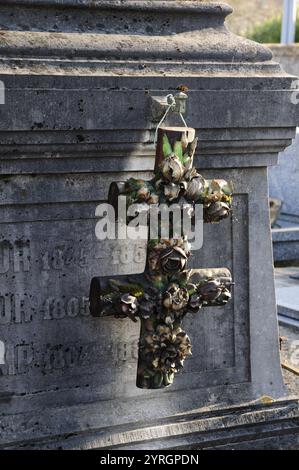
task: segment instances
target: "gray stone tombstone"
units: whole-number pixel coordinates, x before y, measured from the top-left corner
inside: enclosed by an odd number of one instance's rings
[[[275,261],[299,261],[299,193],[298,189],[299,183],[299,134],[297,129],[297,133],[292,145],[279,155],[279,164],[269,170],[269,190],[270,196],[282,200],[282,208],[277,222],[272,229],[273,247]]]
[[[283,202],[277,223],[273,226],[272,233],[274,261],[286,261],[290,262],[299,260],[299,194],[298,190],[299,180],[299,133],[297,128],[296,136],[291,145],[279,155],[278,165],[274,166],[269,169],[269,193],[271,197],[278,199]],[[296,76],[299,76],[298,67],[298,44],[291,45],[271,45],[271,49],[273,53],[274,59],[278,61],[286,72],[294,75],[293,87],[298,89],[298,80]],[[293,101],[297,104],[299,95],[298,90],[294,90]]]
[[[284,447],[295,444],[298,414],[297,400],[288,397],[283,385],[280,367],[268,205],[267,167],[276,163],[278,153],[289,144],[294,135],[299,113],[290,100],[291,78],[272,61],[269,49],[231,34],[224,25],[225,17],[233,11],[229,6],[216,2],[139,1],[5,0],[1,2],[0,79],[5,87],[5,104],[0,104],[0,209],[1,213],[0,276],[0,336],[1,448],[213,448]],[[205,178],[223,178],[233,182],[235,194],[233,216],[220,224],[204,226],[204,248],[193,254],[193,267],[227,267],[232,271],[235,283],[233,301],[224,308],[209,308],[196,317],[187,317],[185,324],[194,345],[193,355],[171,388],[163,390],[140,390],[135,387],[139,326],[127,320],[90,318],[88,302],[89,283],[93,276],[128,274],[144,269],[144,247],[114,242],[100,242],[95,238],[96,210],[99,203],[106,200],[110,182],[138,176],[149,178],[152,174],[154,159],[152,107],[152,96],[164,96],[175,91],[181,84],[189,88],[188,124],[196,129],[200,140],[196,162]]]

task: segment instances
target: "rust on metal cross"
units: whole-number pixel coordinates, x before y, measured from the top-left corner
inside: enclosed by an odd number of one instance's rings
[[[161,237],[161,226],[156,238],[147,240],[147,259],[144,273],[132,276],[96,277],[92,279],[90,291],[90,304],[91,314],[98,317],[113,316],[120,318],[128,317],[135,322],[139,317],[141,324],[137,373],[137,386],[141,388],[162,388],[172,384],[175,374],[183,367],[186,357],[192,354],[190,338],[182,328],[182,320],[187,313],[196,314],[202,307],[225,305],[231,297],[232,280],[230,272],[227,268],[187,270],[187,262],[190,255],[190,245],[184,233],[174,236],[173,220],[170,224],[172,230],[168,238]],[[148,208],[165,204],[169,206],[174,203],[194,209],[196,204],[201,204],[203,208],[203,218],[205,222],[217,222],[229,216],[231,210],[232,192],[229,184],[223,180],[205,180],[192,165],[197,142],[193,128],[160,128],[158,134],[154,178],[149,181],[131,179],[121,183],[111,183],[108,200],[116,208],[119,195],[125,195],[127,207],[134,203]],[[188,214],[193,217],[194,211]]]

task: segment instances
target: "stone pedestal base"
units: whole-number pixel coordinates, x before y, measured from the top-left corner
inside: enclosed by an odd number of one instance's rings
[[[273,251],[274,261],[278,262],[285,261],[293,262],[299,260],[299,216],[295,216],[282,214],[281,215],[277,222],[278,228],[273,228],[272,231]]]
[[[40,416],[36,432],[42,435],[48,427],[48,435],[35,440],[32,434],[20,442],[8,442],[2,445],[1,449],[75,449],[86,450],[90,449],[117,450],[188,450],[211,449],[299,449],[299,415],[298,400],[290,398],[274,401],[264,396],[264,401],[269,400],[269,403],[254,402],[221,409],[201,409],[182,414],[153,421],[131,423],[100,428],[100,403],[80,406],[62,410],[58,409],[50,415],[46,412],[47,416]],[[78,420],[87,414],[94,417],[88,424]],[[44,426],[43,432],[39,426],[44,419],[48,421],[48,426]],[[53,434],[55,422],[60,414],[60,421]],[[69,433],[63,432],[67,425]]]

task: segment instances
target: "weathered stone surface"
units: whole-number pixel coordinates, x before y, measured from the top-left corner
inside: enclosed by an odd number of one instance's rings
[[[34,440],[93,429],[100,434],[103,427],[119,426],[191,412],[196,408],[234,404],[268,395],[278,398],[285,395],[280,369],[268,205],[267,166],[276,163],[278,152],[290,144],[298,118],[296,108],[290,101],[291,78],[274,63],[267,49],[232,35],[223,26],[224,17],[231,10],[223,5],[192,2],[152,1],[101,2],[41,0],[37,1],[2,1],[1,10],[4,33],[0,35],[0,78],[6,86],[6,104],[0,106],[0,191],[1,253],[0,340],[6,344],[6,364],[1,366],[0,389],[4,394],[1,409],[4,427],[0,442],[3,447],[35,446]],[[151,120],[151,95],[164,95],[175,91],[181,83],[189,87],[188,123],[197,129],[200,140],[196,161],[205,177],[232,180],[235,192],[233,217],[219,225],[205,226],[204,248],[193,256],[194,267],[216,267],[223,265],[232,270],[235,281],[234,302],[224,308],[208,309],[196,318],[188,318],[185,325],[194,337],[194,354],[170,391],[147,391],[135,389],[135,370],[139,326],[126,321],[90,318],[87,300],[90,279],[94,276],[122,274],[144,270],[143,248],[96,241],[95,232],[95,207],[107,197],[110,182],[138,176],[149,178],[154,164],[153,134],[155,125]],[[87,434],[86,441],[91,443],[93,436]],[[22,15],[15,15],[17,4]],[[84,446],[83,440],[74,447]]]
[[[299,272],[298,268],[294,267],[286,267],[282,268],[276,268],[275,271],[276,296],[277,300],[277,309],[280,316],[282,315],[285,321],[291,320],[299,320],[299,286],[298,279]],[[294,342],[294,346],[299,345],[299,343]],[[298,358],[298,364],[294,364],[299,366],[299,355]],[[298,326],[296,331],[298,335]]]
[[[73,410],[66,408],[51,409],[44,412],[42,418],[48,422],[46,427],[41,427],[41,416],[30,416],[23,415],[22,419],[30,418],[35,420],[34,429],[23,430],[19,418],[15,418],[15,429],[19,427],[18,432],[20,437],[26,435],[27,440],[17,443],[19,449],[80,449],[85,450],[100,449],[137,450],[164,450],[225,449],[298,449],[299,443],[298,408],[298,399],[280,400],[272,403],[264,404],[258,402],[236,407],[193,409],[192,413],[179,414],[153,420],[149,417],[143,418],[138,423],[120,424],[111,428],[103,429],[103,423],[99,421],[98,404],[82,405]],[[62,412],[68,421],[67,434],[61,427],[58,435],[56,422],[60,422]],[[8,427],[7,435],[15,431],[11,428],[11,423],[5,419],[3,423]],[[159,409],[163,409],[160,399],[151,399]],[[17,444],[4,444],[1,448],[10,449]],[[36,431],[40,437],[39,443],[34,441]],[[82,428],[78,429],[78,422],[82,424]],[[108,413],[114,410],[104,409]]]
[[[271,167],[269,173],[269,193],[271,197],[280,198],[283,202],[280,216],[275,227],[272,231],[274,258],[277,261],[294,261],[299,259],[299,198],[298,194],[299,174],[298,154],[299,148],[299,135],[297,131],[296,137],[290,147],[280,154],[279,159],[279,163],[276,167]]]
[[[269,48],[270,48],[273,54],[274,60],[278,62],[283,68],[286,72],[295,76],[295,77],[299,77],[299,48],[297,43],[289,45],[275,44],[269,44]]]
[[[272,229],[273,250],[274,260],[277,261],[281,261],[296,262],[299,258],[299,219],[294,217],[286,216],[282,214],[278,222],[281,228],[276,228]]]
[[[298,160],[299,142],[297,129],[296,136],[290,147],[280,154],[278,165],[269,169],[269,190],[270,196],[280,198],[283,202],[282,211],[277,225],[272,232],[274,261],[293,261],[299,259],[299,226],[298,197],[299,169]],[[286,72],[294,75],[293,86],[294,90],[293,101],[295,107],[298,99],[298,94],[295,88],[298,88],[299,62],[299,49],[297,44],[284,46],[284,45],[273,45],[271,47],[274,57],[282,66]]]
[[[298,132],[292,144],[285,152],[280,155],[279,164],[275,167],[271,168],[269,181],[270,185],[269,189],[271,196],[281,199],[283,203],[282,213],[299,217],[299,196],[298,192],[299,174],[298,152],[299,150],[299,134]]]

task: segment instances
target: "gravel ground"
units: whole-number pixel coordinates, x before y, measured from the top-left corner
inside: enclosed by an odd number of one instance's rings
[[[282,361],[292,366],[297,369],[299,369],[299,329],[289,326],[280,326],[280,336],[283,338],[281,350],[281,357]],[[283,369],[283,372],[285,383],[289,390],[294,394],[299,396],[299,376],[293,373]]]

